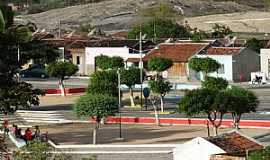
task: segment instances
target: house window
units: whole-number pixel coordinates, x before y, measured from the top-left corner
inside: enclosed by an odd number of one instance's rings
[[[218,70],[218,74],[224,74],[225,72],[224,64],[221,64],[220,68]]]
[[[80,65],[80,56],[77,56],[76,59],[76,64],[79,65]]]

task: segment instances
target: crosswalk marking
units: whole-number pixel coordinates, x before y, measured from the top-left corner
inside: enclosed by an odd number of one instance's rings
[[[65,119],[64,115],[59,112],[61,111],[34,111],[20,110],[16,112],[16,115],[20,116],[24,121],[31,123],[43,123],[58,124],[67,123],[71,123],[72,121]]]

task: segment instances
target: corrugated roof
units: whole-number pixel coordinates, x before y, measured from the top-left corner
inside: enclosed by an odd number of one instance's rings
[[[143,59],[145,61],[149,60],[152,57],[161,57],[171,59],[172,61],[183,62],[187,62],[189,58],[203,49],[210,44],[208,43],[163,43],[158,46],[158,48],[156,48],[150,51]]]

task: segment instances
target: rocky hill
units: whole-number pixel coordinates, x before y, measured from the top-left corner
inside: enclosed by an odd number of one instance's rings
[[[59,25],[59,21],[62,29],[67,30],[73,30],[77,28],[83,24],[92,24],[98,26],[104,30],[108,32],[114,32],[124,30],[128,30],[134,22],[134,17],[138,9],[150,7],[160,2],[167,2],[172,4],[181,11],[184,12],[185,17],[192,17],[201,15],[220,14],[225,13],[242,12],[259,10],[262,11],[266,10],[265,4],[260,0],[195,0],[102,0],[104,1],[97,2],[81,5],[72,6],[64,8],[54,9],[44,12],[36,14],[24,15],[16,18],[17,20],[30,21],[36,23],[39,28],[44,29],[48,31],[57,32]]]

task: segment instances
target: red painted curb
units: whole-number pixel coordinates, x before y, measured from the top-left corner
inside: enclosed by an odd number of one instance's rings
[[[82,93],[86,91],[86,88],[65,88],[65,93],[67,94],[78,93]],[[45,94],[48,94],[46,95],[51,94],[60,94],[61,92],[61,90],[59,89],[46,89],[45,92]]]
[[[207,120],[205,119],[198,119],[178,118],[160,118],[159,120],[160,124],[177,125],[205,125],[207,124]],[[152,117],[122,117],[121,120],[122,123],[133,124],[154,124],[156,123],[156,119]],[[269,127],[270,129],[270,121],[264,120],[241,120],[240,122],[240,126],[245,127],[260,127],[264,128]],[[109,117],[106,119],[106,123],[118,123],[120,122],[120,118],[118,117]],[[226,119],[222,121],[222,126],[229,127],[233,126],[233,121],[231,120]],[[210,122],[209,125],[211,125]]]

